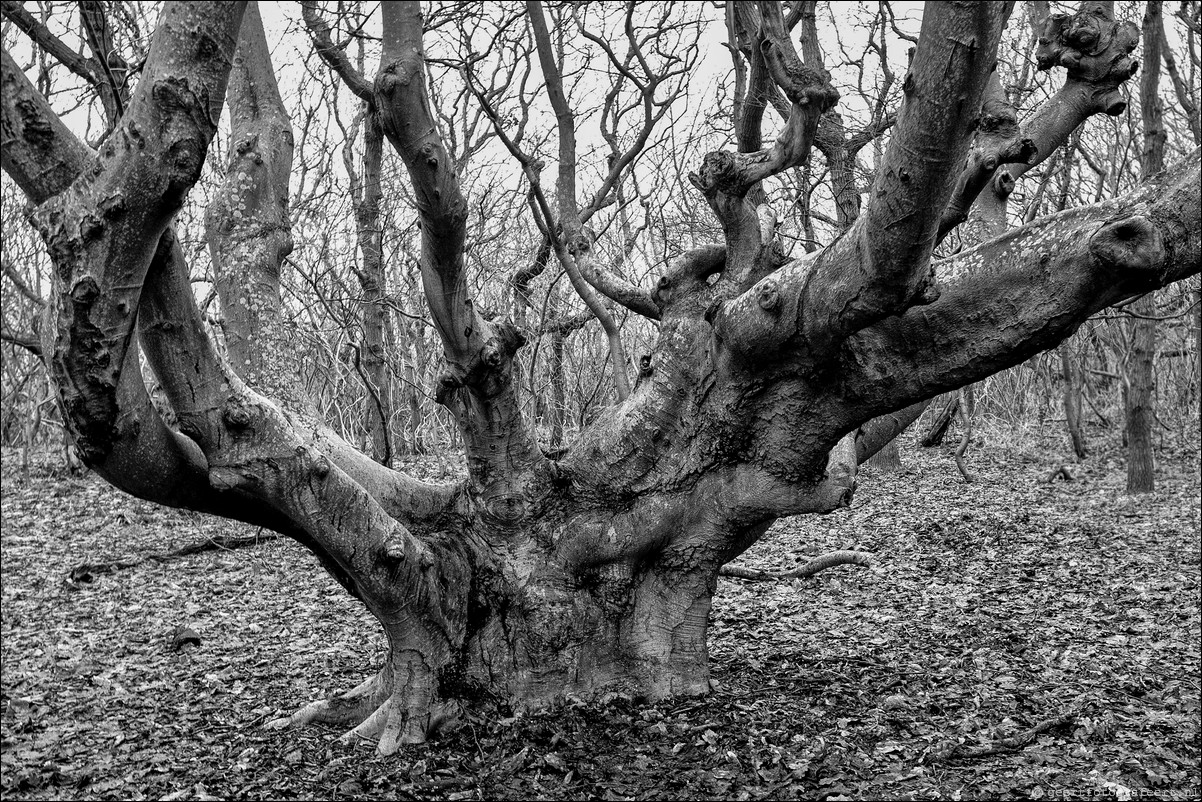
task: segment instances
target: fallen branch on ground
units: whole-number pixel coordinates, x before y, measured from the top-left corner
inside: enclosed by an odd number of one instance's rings
[[[1076,476],[1068,464],[1058,466],[1055,470],[1054,469],[1045,481],[1049,484],[1054,483],[1057,478],[1062,478],[1066,481],[1076,481]]]
[[[207,551],[222,550],[226,551],[258,545],[282,537],[275,533],[258,533],[250,536],[216,536],[169,551],[132,556],[126,559],[92,563],[81,563],[71,570],[66,581],[70,584],[88,584],[100,575],[138,566],[148,562],[166,562]]]
[[[719,572],[720,576],[758,581],[769,581],[799,578],[809,578],[826,569],[840,565],[850,564],[871,567],[872,553],[850,550],[840,550],[823,554],[809,561],[799,568],[783,572],[772,572],[733,566],[724,566]]]
[[[998,740],[994,743],[971,747],[961,744],[930,753],[926,759],[927,763],[952,759],[975,759],[1018,750],[1024,748],[1034,741],[1037,736],[1045,732],[1059,728],[1075,721],[1077,714],[1073,712],[1045,720],[1014,736]]]

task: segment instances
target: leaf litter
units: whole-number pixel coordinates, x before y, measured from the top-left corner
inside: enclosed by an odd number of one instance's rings
[[[780,521],[738,564],[767,571],[786,571],[827,550],[856,549],[874,552],[874,569],[838,567],[810,579],[773,582],[721,578],[711,614],[712,695],[703,699],[672,699],[653,704],[614,695],[589,703],[569,701],[550,713],[513,718],[475,717],[436,741],[383,759],[367,745],[344,745],[326,728],[267,731],[264,722],[329,693],[354,686],[375,669],[384,641],[373,621],[304,551],[287,541],[265,539],[254,548],[209,549],[168,561],[149,558],[205,542],[254,537],[256,530],[226,521],[161,508],[130,498],[93,477],[72,477],[43,463],[25,477],[4,459],[2,507],[0,790],[6,799],[647,799],[817,799],[1051,797],[1196,799],[1200,793],[1200,516],[1198,451],[1162,454],[1158,492],[1141,498],[1124,495],[1122,461],[1102,455],[1076,467],[1076,481],[1048,484],[1049,456],[1062,448],[1050,439],[1021,448],[986,446],[971,453],[977,484],[964,485],[945,450],[904,450],[906,465],[899,473],[864,473],[854,505],[845,512]],[[444,477],[452,470],[435,458],[405,468]],[[71,573],[88,563],[117,566],[108,573]]]

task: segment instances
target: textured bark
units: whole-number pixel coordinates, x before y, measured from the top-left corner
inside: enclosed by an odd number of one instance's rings
[[[926,432],[920,440],[920,444],[927,448],[941,445],[952,422],[958,410],[960,401],[958,393],[947,397],[942,407],[932,420]]]
[[[1155,383],[1154,360],[1156,348],[1156,322],[1153,318],[1157,312],[1154,298],[1150,293],[1130,306],[1134,314],[1144,316],[1133,318],[1129,326],[1131,345],[1126,364],[1123,394],[1127,460],[1127,490],[1133,494],[1155,491],[1155,471],[1153,441],[1155,421]]]
[[[865,462],[865,465],[874,469],[885,472],[894,472],[901,469],[902,462],[898,444],[895,438],[887,444]]]
[[[1124,401],[1128,475],[1127,490],[1133,493],[1152,492],[1155,488],[1154,452],[1152,439],[1155,422],[1155,357],[1157,334],[1156,306],[1153,294],[1149,293],[1132,304],[1128,336],[1131,343],[1124,378]],[[1163,47],[1160,0],[1149,0],[1143,23],[1146,67],[1140,81],[1141,115],[1144,141],[1141,156],[1141,174],[1146,178],[1163,170],[1166,133],[1163,126],[1163,114],[1159,97],[1160,54]]]
[[[610,688],[650,697],[707,690],[706,617],[719,571],[783,516],[839,510],[851,501],[858,466],[915,419],[933,396],[971,383],[1054,346],[1101,307],[1200,272],[1199,156],[1125,197],[1040,220],[937,263],[930,259],[940,220],[966,161],[1006,7],[943,3],[928,11],[892,142],[864,211],[840,241],[782,266],[770,210],[749,200],[763,164],[788,164],[809,146],[813,110],[833,100],[820,71],[798,70],[788,51],[764,60],[770,76],[797,109],[788,138],[752,161],[745,152],[707,159],[736,166],[706,192],[729,240],[688,252],[672,263],[652,294],[662,325],[628,400],[607,409],[554,461],[538,450],[517,400],[512,358],[522,339],[510,322],[485,320],[470,299],[464,264],[466,201],[428,102],[418,3],[384,3],[383,55],[370,100],[413,185],[421,235],[420,276],[448,364],[438,395],[461,427],[469,477],[454,488],[431,488],[356,453],[308,415],[302,392],[267,369],[287,357],[274,346],[225,364],[209,342],[190,292],[187,267],[167,225],[199,169],[234,52],[237,7],[168,4],[141,82],[107,152],[97,160],[49,118],[43,101],[4,60],[3,167],[31,195],[56,269],[58,330],[46,347],[67,418],[86,458],[138,494],[263,523],[306,544],[379,621],[389,641],[380,672],[357,688],[279,720],[280,725],[320,720],[341,724],[386,752],[423,739],[462,706],[521,710]],[[280,313],[270,279],[287,241],[282,217],[286,196],[285,140],[265,84],[266,44],[249,13],[230,85],[235,143],[233,163],[212,230],[220,271],[254,270],[247,281],[223,280],[223,307],[257,298],[247,330]],[[136,311],[139,342],[181,425],[178,433],[138,405],[145,394],[133,336]],[[779,8],[760,4],[759,45],[784,48]],[[260,226],[246,265],[231,265],[242,232]],[[167,469],[176,487],[155,486],[154,472]],[[240,222],[230,210],[244,203],[254,214]],[[125,200],[117,215],[109,207],[113,191]],[[160,460],[147,475],[144,450]]]
[[[1081,371],[1075,359],[1066,345],[1062,344],[1058,349],[1063,383],[1062,395],[1067,427],[1075,454],[1078,459],[1084,459],[1088,453],[1083,427],[1082,410],[1083,387]]]
[[[381,168],[383,133],[373,113],[369,109],[366,115],[362,175],[357,178],[358,187],[352,186],[358,227],[357,234],[363,264],[357,275],[363,295],[360,306],[363,332],[361,347],[365,385],[364,406],[365,418],[368,422],[371,457],[382,464],[389,465],[393,455],[391,424],[394,406],[393,382],[386,358],[386,343],[388,331],[388,309],[385,302],[388,292],[383,255],[380,205],[382,193]],[[353,168],[347,172],[354,177]]]
[[[205,211],[205,226],[224,322],[225,342],[230,365],[251,388],[274,398],[292,410],[316,414],[301,388],[302,364],[288,322],[284,320],[279,302],[281,265],[293,248],[288,207],[288,182],[292,166],[294,136],[267,55],[267,46],[256,4],[249,5],[230,75],[228,99],[231,121],[231,146],[225,181]]]

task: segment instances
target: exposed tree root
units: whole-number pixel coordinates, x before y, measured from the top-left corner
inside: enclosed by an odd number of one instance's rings
[[[354,689],[327,699],[307,704],[291,715],[267,722],[264,726],[270,730],[304,726],[316,722],[351,728],[339,738],[345,743],[354,743],[363,740],[376,742],[378,751],[385,756],[395,753],[402,745],[424,743],[457,719],[461,710],[457,703],[430,702],[428,694],[395,687],[394,673],[388,666]]]
[[[310,703],[301,708],[290,716],[269,721],[265,726],[271,729],[279,729],[302,726],[315,722],[342,726],[360,723],[387,698],[387,688],[385,684],[382,670],[350,691],[322,700]]]
[[[872,553],[850,550],[840,550],[823,554],[809,561],[799,568],[783,572],[771,572],[734,566],[724,566],[719,572],[720,576],[758,581],[772,581],[797,578],[809,578],[829,568],[841,565],[851,564],[870,567],[872,563]]]
[[[169,551],[134,556],[126,559],[92,563],[81,563],[71,570],[67,579],[68,584],[86,584],[92,582],[97,576],[139,566],[147,562],[166,562],[204,552],[218,550],[227,551],[254,546],[280,538],[279,533],[261,532],[250,536],[216,536]]]

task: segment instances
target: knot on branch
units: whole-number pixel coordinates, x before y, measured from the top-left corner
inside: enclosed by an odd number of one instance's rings
[[[526,518],[529,505],[521,495],[514,493],[498,493],[489,496],[484,503],[484,517],[494,524],[505,526],[512,526],[522,521]]]
[[[401,88],[409,85],[414,71],[412,60],[402,58],[382,66],[376,76],[373,87],[373,92],[378,96],[389,98]]]
[[[228,429],[232,431],[240,431],[248,428],[252,421],[252,414],[250,408],[240,396],[231,396],[226,402],[222,410],[222,419]]]
[[[1009,171],[1002,170],[995,173],[993,179],[994,191],[997,196],[1001,198],[1007,198],[1013,192],[1016,181]]]
[[[393,531],[386,536],[380,545],[378,552],[378,557],[380,561],[395,569],[406,563],[412,564],[424,571],[433,566],[432,556],[422,547],[420,543],[403,531]]]
[[[236,153],[240,156],[244,155],[256,147],[258,142],[258,133],[253,133],[241,139],[236,145],[235,148]]]
[[[329,475],[332,466],[328,459],[322,454],[311,449],[303,445],[299,445],[293,450],[296,455],[308,469],[310,473],[319,479],[323,479]]]
[[[527,342],[524,334],[512,323],[507,321],[494,325],[489,336],[466,365],[452,365],[449,370],[440,377],[435,401],[447,407],[455,390],[467,386],[485,398],[495,397],[509,382],[509,369],[513,355]]]
[[[643,354],[639,360],[639,374],[640,378],[647,378],[653,374],[652,354]]]
[[[437,387],[435,393],[435,399],[438,404],[449,407],[455,391],[464,386],[464,382],[450,371],[442,374],[439,378]]]
[[[216,120],[210,120],[207,110],[185,79],[170,77],[155,81],[151,94],[158,105],[163,120],[160,124],[161,138],[166,144],[167,188],[173,202],[182,201],[182,196],[199,178],[203,164],[208,140],[216,126]]]
[[[919,285],[912,304],[916,306],[921,306],[933,304],[939,299],[941,292],[938,286],[935,272],[933,265]]]
[[[662,310],[686,298],[694,297],[708,286],[709,279],[724,270],[726,265],[726,250],[724,246],[710,245],[690,250],[673,260],[669,265],[667,272],[659,278],[651,295],[654,303]]]
[[[985,98],[982,104],[981,116],[978,122],[978,132],[982,134],[1000,134],[1008,136],[1017,132],[1018,126],[1018,120],[1017,113],[1013,105],[1004,97]]]
[[[1159,279],[1161,270],[1166,260],[1165,243],[1159,230],[1149,219],[1139,216],[1135,216],[1103,225],[1090,239],[1089,250],[1101,266],[1114,270],[1134,274],[1137,279],[1142,278],[1147,281]]]
[[[741,171],[736,155],[728,151],[713,151],[705,154],[700,172],[689,174],[689,179],[708,198],[713,197],[718,191],[740,195],[747,189],[741,180]]]
[[[1131,55],[1139,42],[1139,27],[1128,21],[1116,22],[1109,11],[1099,4],[1084,4],[1076,14],[1055,14],[1048,17],[1039,36],[1036,52],[1037,65],[1043,71],[1059,65],[1066,69],[1069,80],[1084,83],[1095,87],[1093,99],[1097,109],[1111,116],[1119,114],[1127,107],[1117,87],[1136,73],[1139,64]]]
[[[770,313],[776,312],[780,305],[780,294],[775,282],[767,281],[761,285],[757,293],[757,302],[760,308]]]
[[[590,252],[592,245],[596,238],[595,234],[589,227],[585,227],[571,236],[565,244],[569,252],[573,257]]]

